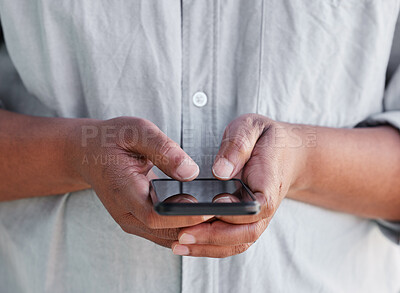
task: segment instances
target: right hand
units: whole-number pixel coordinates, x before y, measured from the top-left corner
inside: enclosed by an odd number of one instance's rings
[[[161,216],[154,211],[152,202],[149,193],[149,181],[153,175],[151,169],[154,164],[167,175],[177,180],[184,181],[190,181],[197,177],[199,172],[199,167],[177,144],[169,138],[153,123],[144,119],[129,117],[120,117],[105,121],[95,121],[89,120],[88,125],[78,127],[79,135],[82,139],[79,143],[78,155],[74,157],[74,164],[84,179],[94,190],[107,210],[124,231],[147,239],[165,247],[171,247],[172,243],[178,240],[179,228],[191,226],[201,223],[212,217],[208,216]]]

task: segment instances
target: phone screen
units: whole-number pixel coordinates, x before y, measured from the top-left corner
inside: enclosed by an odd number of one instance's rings
[[[239,201],[237,202],[247,201],[254,201],[253,196],[240,180],[236,179],[225,181],[214,179],[199,179],[187,182],[183,182],[172,180],[159,179],[157,180],[153,180],[153,185],[159,202],[164,202],[183,195],[189,195],[195,198],[196,202],[211,203],[220,197],[231,195]]]
[[[182,182],[171,179],[155,179],[151,181],[151,195],[156,211],[162,214],[181,215],[208,214],[250,214],[258,212],[259,206],[254,196],[248,187],[239,179],[233,179],[225,181],[214,179],[197,179],[187,182]],[[232,201],[225,201],[228,196]]]

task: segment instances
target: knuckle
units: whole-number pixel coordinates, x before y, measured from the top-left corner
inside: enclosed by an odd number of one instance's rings
[[[231,148],[236,151],[240,153],[247,153],[249,149],[252,149],[253,145],[257,140],[263,132],[267,126],[266,118],[262,116],[255,114],[247,114],[232,122],[225,130],[223,138],[223,143],[227,144]]]
[[[174,142],[167,140],[166,141],[162,140],[163,141],[159,141],[156,146],[156,149],[159,154],[163,156],[168,156],[168,155],[171,151],[172,150],[177,147],[177,144]]]
[[[122,117],[122,119],[118,120],[117,124],[120,130],[120,132],[117,138],[117,142],[122,148],[127,149],[134,149],[137,143],[140,143],[143,137],[144,130],[150,127],[152,123],[149,121],[144,119],[132,117]]]
[[[215,224],[214,226],[212,222],[211,224],[206,224],[207,226],[206,235],[206,240],[208,244],[214,245],[218,244],[218,236],[215,229]]]
[[[169,228],[171,229],[164,229],[165,232],[165,230],[167,231],[166,235],[168,238],[169,239],[178,240],[179,230],[180,229],[175,229]]]
[[[135,228],[130,225],[126,223],[119,223],[117,222],[120,227],[122,231],[128,234],[134,234],[135,230]]]
[[[268,216],[272,216],[275,212],[277,207],[276,205],[277,205],[275,201],[273,200],[272,196],[267,196],[266,199],[265,207],[266,213]]]
[[[142,148],[143,147],[151,147],[152,145],[156,145],[158,144],[160,140],[160,136],[162,137],[163,134],[161,130],[153,123],[152,122],[145,119],[138,119],[135,125],[136,129],[137,127],[138,137],[139,135],[138,141]]]
[[[133,124],[135,128],[139,131],[140,134],[149,133],[147,132],[156,131],[154,130],[158,128],[152,122],[146,119],[140,118],[131,118],[134,119],[132,124]]]
[[[241,124],[243,124],[245,126],[250,128],[254,126],[255,122],[259,120],[256,114],[246,114],[248,115],[244,115],[241,120]]]
[[[247,127],[258,131],[262,131],[266,127],[268,120],[265,116],[259,115],[260,114],[250,113],[252,114],[247,114],[243,115],[240,119],[240,123]]]
[[[133,234],[133,233],[137,228],[136,222],[135,219],[132,214],[128,213],[121,215],[115,217],[113,216],[114,219],[123,231],[129,234]]]
[[[173,161],[167,163],[174,165],[179,163],[178,161],[184,158],[168,158],[171,156],[171,152],[179,146],[174,142],[170,140],[158,140],[155,144],[155,150],[158,157],[159,158],[153,158],[153,162],[156,162],[157,160],[161,160],[164,162],[168,159],[172,159]]]
[[[247,244],[242,244],[234,246],[232,250],[233,250],[233,255],[241,254],[242,253],[246,251],[251,245],[252,244],[245,243]]]
[[[237,152],[241,154],[243,154],[247,153],[247,151],[251,146],[251,144],[249,138],[249,130],[245,129],[247,130],[241,130],[235,133],[231,133],[229,134],[224,138],[222,143],[227,145],[230,149]]]
[[[142,128],[147,127],[153,124],[148,120],[141,118],[133,117],[134,121],[138,128]]]
[[[131,234],[129,232],[130,230],[127,226],[119,224],[120,228],[126,233]]]
[[[160,238],[174,240],[178,240],[179,229],[168,228],[166,229],[158,229],[153,231],[153,234],[157,235]]]

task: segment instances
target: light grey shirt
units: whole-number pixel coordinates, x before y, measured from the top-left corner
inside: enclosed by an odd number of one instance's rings
[[[136,0],[130,1],[0,0],[0,15],[10,56],[29,94],[23,95],[3,84],[2,98],[5,106],[14,111],[41,115],[106,119],[123,115],[150,119],[199,163],[202,177],[211,176],[210,168],[225,126],[236,117],[245,113],[258,113],[280,121],[349,128],[363,122],[368,125],[388,123],[400,128],[400,91],[399,50],[389,60],[400,4],[399,0]],[[256,243],[243,254],[223,259],[181,257],[173,255],[171,251],[139,237],[127,234],[114,222],[92,190],[0,203],[0,292],[335,292],[400,292],[400,249],[383,234],[375,221],[325,209],[285,198],[267,229]]]

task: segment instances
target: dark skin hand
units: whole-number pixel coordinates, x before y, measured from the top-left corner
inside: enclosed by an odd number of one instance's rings
[[[181,227],[192,226],[209,219],[210,216],[176,217],[159,216],[154,210],[149,195],[149,181],[154,175],[150,170],[155,165],[172,178],[183,181],[193,180],[197,175],[200,169],[185,152],[148,120],[129,117],[122,117],[104,121],[88,119],[71,119],[32,117],[0,110],[0,152],[7,155],[0,162],[0,171],[3,179],[0,183],[0,200],[10,200],[26,197],[50,195],[89,188],[93,188],[107,210],[124,231],[147,239],[161,245],[168,247],[176,240]]]
[[[351,213],[362,217],[400,220],[400,144],[400,135],[396,130],[388,126],[364,129],[336,129],[320,127],[313,127],[316,134],[316,145],[307,146],[307,138],[310,132],[309,126],[276,122],[261,115],[247,114],[236,119],[226,128],[220,149],[213,167],[214,176],[222,181],[238,176],[249,186],[262,206],[261,212],[253,216],[220,216],[218,220],[181,229],[178,240],[172,244],[173,252],[182,255],[216,257],[225,257],[244,252],[256,241],[267,227],[283,198],[287,197],[306,202],[326,208]]]
[[[199,168],[194,162],[175,142],[170,139],[148,120],[128,117],[122,117],[101,122],[96,122],[93,126],[99,128],[110,127],[109,140],[105,143],[103,135],[88,140],[88,145],[78,157],[85,156],[94,158],[98,156],[105,158],[113,155],[113,160],[102,166],[92,161],[87,164],[80,165],[80,160],[75,163],[80,166],[80,172],[85,181],[89,183],[111,215],[124,231],[147,239],[163,246],[170,247],[173,241],[177,239],[179,228],[196,225],[205,221],[213,216],[189,216],[185,217],[173,216],[161,216],[154,211],[152,201],[149,195],[149,180],[155,178],[150,169],[155,165],[166,174],[172,178],[182,181],[188,181],[194,179],[199,174]]]

